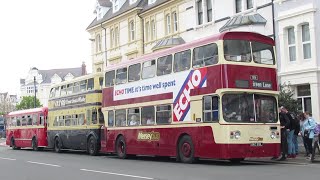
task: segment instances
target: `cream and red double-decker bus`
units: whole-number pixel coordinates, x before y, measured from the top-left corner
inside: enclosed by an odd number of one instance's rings
[[[274,41],[270,38],[259,34],[248,32],[226,32],[164,50],[152,53],[127,62],[107,67],[105,74],[102,108],[106,121],[106,126],[101,138],[101,151],[115,153],[121,158],[125,158],[129,155],[143,155],[175,157],[182,162],[190,163],[199,158],[208,158],[227,159],[233,161],[240,161],[246,158],[255,157],[269,157],[278,156],[280,149],[280,129],[277,108],[277,97],[278,93]]]
[[[48,107],[42,107],[40,108],[36,108],[32,109],[22,110],[11,112],[6,116],[6,144],[11,146],[14,149],[26,148],[31,147],[35,150],[42,149],[48,145],[47,140],[47,123]]]

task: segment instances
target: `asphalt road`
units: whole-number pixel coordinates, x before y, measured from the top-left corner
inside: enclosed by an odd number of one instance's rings
[[[235,180],[248,180],[293,179],[319,179],[320,164],[316,163],[311,164],[306,161],[306,163],[298,163],[282,164],[266,162],[260,162],[246,161],[240,164],[234,164],[224,161],[203,160],[196,164],[187,164],[177,163],[174,159],[170,159],[149,157],[137,157],[125,160],[119,159],[111,155],[101,155],[93,157],[81,152],[65,152],[58,154],[48,150],[36,152],[29,150],[12,150],[7,147],[0,146],[0,179],[7,180],[68,180],[66,179],[89,180],[101,179],[116,180],[152,179],[159,180],[200,180],[209,179],[226,180],[230,179]]]

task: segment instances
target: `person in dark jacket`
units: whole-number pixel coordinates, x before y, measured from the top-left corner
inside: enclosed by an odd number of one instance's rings
[[[297,139],[300,132],[300,121],[298,117],[296,116],[294,116],[294,121],[292,122],[294,122],[293,126],[294,130],[293,142],[295,151],[295,156],[298,155],[299,151],[298,145],[298,141]]]

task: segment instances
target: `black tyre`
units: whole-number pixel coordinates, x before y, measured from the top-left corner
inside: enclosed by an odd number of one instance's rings
[[[120,136],[116,141],[116,148],[115,146],[117,155],[120,159],[125,159],[127,158],[126,145],[125,140],[123,136]]]
[[[87,146],[87,151],[89,154],[90,155],[94,156],[98,154],[98,146],[97,139],[93,136],[92,136],[88,139]]]
[[[38,143],[35,137],[34,139],[33,137],[32,142],[32,148],[34,151],[38,151],[39,150],[38,145]]]
[[[55,138],[54,145],[54,151],[58,153],[62,152],[61,151],[62,145],[60,140],[57,136],[57,138]]]
[[[179,140],[178,147],[178,158],[181,162],[186,163],[193,163],[195,161],[194,152],[194,146],[191,137],[187,135],[185,135]]]
[[[12,137],[10,141],[10,146],[11,146],[13,150],[18,150],[22,148],[16,146],[14,138]]]

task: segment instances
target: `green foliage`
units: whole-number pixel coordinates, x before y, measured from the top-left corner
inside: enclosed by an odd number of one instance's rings
[[[17,104],[16,108],[17,110],[30,109],[34,108],[34,96],[27,96],[23,97],[23,98],[19,104]],[[36,102],[36,107],[42,107],[42,105],[41,105],[39,100],[37,97]]]
[[[284,106],[290,112],[294,112],[292,113],[298,114],[299,105],[297,100],[293,98],[294,92],[292,89],[290,89],[289,85],[285,84],[283,84],[281,85],[280,86],[279,102],[279,106]]]

